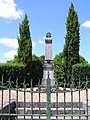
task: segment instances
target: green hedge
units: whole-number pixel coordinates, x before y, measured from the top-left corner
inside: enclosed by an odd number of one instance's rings
[[[12,64],[8,65],[10,64],[0,64],[0,81],[2,81],[2,77],[3,75],[3,80],[6,85],[7,85],[7,82],[10,78],[10,81],[14,81],[13,82],[12,86],[15,86],[17,78],[18,78],[18,83],[21,88],[21,83],[23,82],[25,77],[26,77],[26,74],[24,65],[19,64],[15,64],[11,65]]]
[[[85,87],[86,81],[86,77],[89,82],[90,80],[90,65],[88,64],[82,65],[84,64],[76,64],[78,65],[74,65],[72,71],[72,80],[74,80],[75,86],[76,87],[80,86],[79,85],[79,78],[80,80],[80,85],[82,88]],[[90,82],[88,85],[90,89]]]
[[[40,80],[40,84],[43,77],[43,66],[40,60],[36,60],[32,62],[32,75],[33,83],[32,81],[33,86],[39,85],[38,84]]]
[[[15,87],[17,78],[18,78],[18,85],[21,87],[23,87],[21,83],[25,82],[23,81],[25,80],[28,85],[27,87],[30,87],[31,83],[31,77],[32,79],[32,83],[33,87],[37,86],[40,79],[40,83],[41,82],[43,75],[43,68],[42,63],[38,60],[34,61],[32,63],[32,75],[30,78],[30,73],[27,73],[26,68],[23,64],[14,64],[8,63],[4,64],[0,64],[0,81],[2,81],[2,75],[3,77],[4,82],[7,86],[7,82],[10,78],[10,81],[14,81],[13,82],[12,86]]]

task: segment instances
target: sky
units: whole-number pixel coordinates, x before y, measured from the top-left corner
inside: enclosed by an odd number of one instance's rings
[[[68,11],[72,1],[73,4],[76,12],[77,12],[79,20],[80,26],[80,50],[79,52],[81,56],[82,56],[90,63],[90,18],[90,0],[45,0],[0,0],[0,63],[4,63],[8,60],[12,60],[17,53],[18,47],[18,43],[17,38],[19,35],[19,24],[21,24],[25,14],[27,14],[29,22],[30,28],[29,26],[32,42],[33,50],[32,52],[38,56],[44,55],[45,53],[45,37],[47,32],[51,32],[53,41],[52,44],[53,58],[58,54],[63,51],[64,43],[65,43],[66,27],[66,20],[68,15]]]

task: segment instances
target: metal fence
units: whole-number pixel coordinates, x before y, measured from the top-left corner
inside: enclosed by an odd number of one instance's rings
[[[37,87],[33,88],[32,81],[31,82],[31,87],[27,89],[27,84],[26,86],[25,81],[21,84],[23,84],[23,88],[20,88],[18,85],[18,80],[16,80],[16,85],[14,89],[12,86],[12,84],[9,79],[7,82],[8,83],[6,87],[3,81],[3,77],[0,85],[0,120],[55,120],[67,120],[72,119],[77,120],[81,120],[81,119],[85,120],[89,120],[90,118],[90,108],[89,104],[90,100],[90,92],[88,88],[88,84],[89,82],[86,78],[86,81],[84,89],[81,89],[80,84],[80,79],[79,82],[78,87],[76,90],[73,86],[73,81],[71,84],[70,88],[66,88],[66,82],[64,82],[64,87],[62,88],[57,84],[52,88],[50,85],[50,81],[49,74],[48,72],[47,85],[46,87],[42,87],[39,82]]]

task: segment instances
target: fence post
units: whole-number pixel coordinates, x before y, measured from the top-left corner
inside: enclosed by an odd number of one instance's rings
[[[51,91],[50,84],[50,75],[48,71],[47,85],[47,94],[46,92],[47,96],[47,120],[50,120],[51,116],[51,98],[50,89]]]

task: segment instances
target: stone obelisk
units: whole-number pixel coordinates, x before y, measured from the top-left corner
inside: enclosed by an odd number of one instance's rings
[[[50,75],[50,84],[52,88],[55,84],[54,73],[54,69],[52,61],[52,39],[51,34],[49,31],[46,35],[45,42],[45,59],[43,67],[43,73],[42,86],[46,87],[47,85],[48,71]]]

